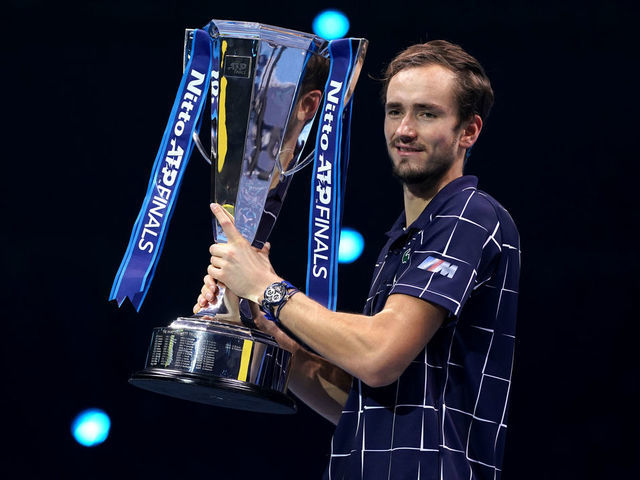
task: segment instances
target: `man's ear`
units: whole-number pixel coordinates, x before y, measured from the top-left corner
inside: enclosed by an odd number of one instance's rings
[[[483,123],[481,117],[476,114],[462,126],[462,134],[460,140],[460,147],[467,149],[471,148],[475,143],[482,129]]]
[[[319,106],[322,96],[322,92],[319,90],[312,90],[303,95],[299,102],[299,106],[297,116],[297,120],[305,123],[313,118]]]

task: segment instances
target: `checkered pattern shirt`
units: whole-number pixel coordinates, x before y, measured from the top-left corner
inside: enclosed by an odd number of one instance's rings
[[[404,229],[404,213],[388,233],[389,238],[378,259],[365,313],[371,316],[382,310],[389,294],[404,294],[420,298],[443,307],[449,312],[449,318],[394,384],[379,388],[371,388],[355,378],[351,391],[332,441],[330,461],[324,478],[335,479],[499,479],[507,427],[506,423],[514,347],[518,283],[520,266],[519,236],[514,223],[507,211],[493,198],[477,189],[477,177],[465,176],[455,180],[443,188],[408,229]]]

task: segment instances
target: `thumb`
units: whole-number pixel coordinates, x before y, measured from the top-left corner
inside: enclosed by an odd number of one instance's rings
[[[233,219],[219,204],[215,203],[211,203],[210,208],[212,212],[216,218],[220,226],[227,237],[228,241],[232,241],[237,240],[243,238],[239,231],[235,227]]]
[[[261,250],[261,253],[266,254],[264,255],[269,256],[270,252],[271,246],[270,242],[265,242]]]

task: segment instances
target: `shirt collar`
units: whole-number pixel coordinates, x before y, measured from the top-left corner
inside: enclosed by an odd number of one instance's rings
[[[477,176],[465,175],[455,179],[442,188],[428,204],[417,219],[407,228],[404,227],[406,219],[404,210],[388,232],[385,233],[389,237],[398,237],[413,230],[421,230],[430,221],[430,217],[433,212],[438,210],[450,197],[470,187],[477,188],[478,180]]]

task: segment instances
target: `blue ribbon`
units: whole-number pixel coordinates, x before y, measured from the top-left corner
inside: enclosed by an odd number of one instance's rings
[[[339,242],[342,212],[342,200],[348,162],[351,110],[351,101],[345,107],[345,96],[355,61],[352,39],[339,39],[331,42],[329,48],[331,67],[325,90],[325,95],[317,134],[310,205],[307,274],[307,295],[331,310],[335,310],[337,305],[338,261]]]
[[[114,281],[109,299],[117,300],[119,307],[127,296],[138,312],[149,289],[164,243],[168,227],[178,195],[183,175],[194,146],[192,135],[199,130],[210,80],[212,59],[212,43],[209,34],[203,30],[195,30],[190,59],[185,69],[153,167],[146,195],[132,231],[127,249]]]

